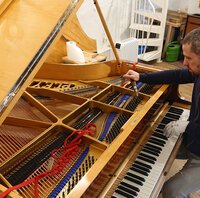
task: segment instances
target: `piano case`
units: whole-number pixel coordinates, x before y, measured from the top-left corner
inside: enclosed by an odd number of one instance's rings
[[[97,47],[95,41],[84,34],[76,17],[76,12],[84,0],[31,1],[15,1],[4,2],[7,7],[1,7],[0,24],[0,44],[1,48],[0,57],[1,65],[0,84],[1,88],[0,99],[0,147],[0,197],[5,197],[8,193],[10,197],[71,197],[75,198],[80,197],[156,197],[162,186],[167,171],[172,163],[177,147],[180,143],[179,139],[171,141],[165,139],[162,133],[163,128],[169,121],[178,119],[185,114],[187,106],[177,102],[173,103],[171,95],[175,89],[168,85],[160,85],[154,86],[137,82],[137,92],[129,82],[124,87],[120,86],[122,82],[122,75],[132,68],[133,63],[119,60],[100,8],[97,1],[94,2],[116,57],[116,60],[83,64],[66,64],[62,62],[62,57],[66,55],[65,41],[73,39],[84,50],[93,50]],[[137,64],[135,69],[139,72],[153,72],[158,70],[152,67]],[[156,171],[155,167],[160,167]]]

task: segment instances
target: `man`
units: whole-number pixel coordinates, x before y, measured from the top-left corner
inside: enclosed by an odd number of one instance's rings
[[[149,73],[138,73],[130,69],[124,76],[124,78],[151,84],[173,84],[194,83],[190,113],[188,121],[179,120],[171,122],[166,126],[164,130],[164,134],[168,137],[177,136],[183,133],[183,142],[179,151],[178,157],[183,159],[188,159],[182,170],[168,180],[164,185],[162,191],[163,198],[181,198],[186,197],[192,192],[200,189],[200,28],[197,28],[186,35],[182,42],[182,46],[184,58],[184,65],[187,66],[187,69],[175,70],[169,70],[157,72]]]

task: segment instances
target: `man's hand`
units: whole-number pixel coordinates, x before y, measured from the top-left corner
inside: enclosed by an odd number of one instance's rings
[[[125,75],[124,73],[123,78],[130,80],[137,81],[139,80],[139,73],[132,70],[129,70]]]
[[[169,137],[178,136],[182,133],[186,131],[185,130],[189,122],[190,121],[177,120],[179,121],[173,121],[166,125],[164,129],[164,135],[169,138]]]

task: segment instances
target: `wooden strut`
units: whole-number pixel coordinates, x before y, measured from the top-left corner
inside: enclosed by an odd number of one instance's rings
[[[116,49],[114,45],[114,43],[112,39],[111,35],[107,26],[105,20],[101,11],[101,9],[99,5],[97,0],[93,0],[95,5],[101,21],[104,28],[106,34],[110,43],[112,49],[114,53],[116,60],[117,60],[117,64],[120,65],[121,63],[120,58],[119,60],[119,56]]]

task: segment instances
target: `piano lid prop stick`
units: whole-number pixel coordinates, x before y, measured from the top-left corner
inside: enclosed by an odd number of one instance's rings
[[[119,57],[119,56],[116,49],[114,45],[114,43],[112,39],[111,35],[107,26],[103,15],[101,11],[101,9],[99,5],[97,0],[93,0],[95,5],[101,21],[107,36],[109,41],[114,54],[118,64],[119,66],[121,63]]]

